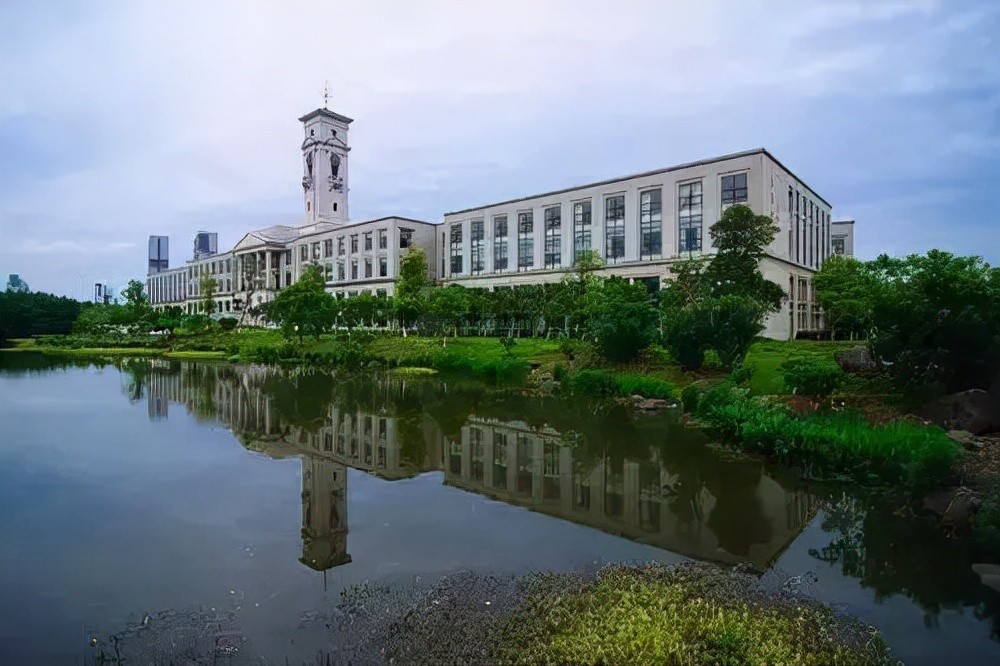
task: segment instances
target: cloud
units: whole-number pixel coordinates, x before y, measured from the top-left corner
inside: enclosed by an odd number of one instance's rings
[[[351,212],[355,220],[396,213],[437,221],[445,211],[757,146],[765,145],[844,213],[858,216],[858,250],[863,256],[941,247],[980,252],[995,264],[1000,259],[995,192],[999,178],[1000,67],[992,48],[1000,25],[1000,7],[990,2],[709,2],[693,3],[572,1],[483,3],[456,2],[185,2],[3,3],[0,11],[0,272],[19,272],[37,289],[69,293],[64,266],[72,266],[77,283],[99,276],[119,285],[144,271],[146,235],[169,233],[174,266],[187,258],[188,241],[199,228],[218,230],[222,247],[232,245],[250,228],[301,219],[299,115],[319,105],[324,80],[333,84],[333,108],[352,117]]]

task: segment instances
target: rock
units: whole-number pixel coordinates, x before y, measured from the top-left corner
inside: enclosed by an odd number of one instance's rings
[[[950,430],[947,434],[948,437],[957,443],[963,446],[966,450],[975,451],[982,449],[983,444],[977,440],[975,436],[970,432],[962,430]]]
[[[978,510],[981,503],[978,497],[969,488],[962,486],[948,489],[925,497],[923,503],[924,508],[940,516],[944,524],[950,527],[955,531],[966,532],[970,531],[970,522],[972,517]]]
[[[561,389],[561,382],[550,379],[541,383],[539,388],[539,392],[544,395],[549,396],[555,395],[559,393]]]
[[[839,366],[846,372],[857,374],[861,374],[873,372],[878,368],[868,347],[862,346],[861,346],[835,353],[834,357]]]
[[[920,415],[947,429],[964,430],[976,435],[993,432],[1000,430],[1000,399],[980,389],[971,389],[943,397],[928,404],[921,410]]]
[[[641,395],[640,397],[641,401],[636,404],[636,408],[643,411],[658,411],[670,407],[671,405],[670,401],[663,399],[641,399]]]
[[[1000,565],[996,564],[977,563],[972,565],[972,569],[979,577],[983,584],[997,592],[1000,592]]]

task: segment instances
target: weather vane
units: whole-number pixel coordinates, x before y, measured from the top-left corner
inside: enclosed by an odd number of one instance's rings
[[[323,92],[324,108],[328,108],[328,104],[330,96],[330,89],[329,82],[328,79],[325,83]]]

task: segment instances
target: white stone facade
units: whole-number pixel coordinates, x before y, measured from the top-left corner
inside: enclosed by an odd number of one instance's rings
[[[741,203],[775,220],[780,230],[760,267],[767,278],[781,285],[790,295],[781,312],[769,317],[764,335],[787,340],[801,331],[822,328],[820,313],[812,298],[812,276],[831,251],[831,206],[763,148],[447,214],[438,238],[438,264],[445,284],[491,288],[560,281],[572,268],[580,251],[595,250],[605,265],[597,274],[614,275],[661,284],[669,278],[669,266],[679,259],[713,254],[708,230],[729,204]]]
[[[596,251],[604,263],[598,274],[617,275],[659,286],[670,277],[669,265],[680,259],[711,255],[714,251],[708,231],[728,205],[740,203],[775,220],[780,230],[760,266],[766,278],[782,286],[788,297],[781,310],[767,319],[764,335],[782,340],[823,328],[821,312],[813,297],[812,276],[835,249],[853,255],[854,221],[832,222],[832,206],[763,148],[444,214],[444,224],[393,216],[358,223],[348,223],[349,118],[322,108],[300,117],[305,135],[302,146],[305,223],[298,227],[278,225],[247,233],[232,250],[147,276],[147,290],[154,307],[179,306],[192,313],[200,310],[201,281],[210,276],[217,280],[216,311],[224,315],[271,300],[278,290],[295,282],[308,263],[323,267],[328,292],[349,297],[365,292],[394,295],[401,255],[410,245],[422,248],[428,259],[428,278],[439,283],[490,289],[563,280],[582,251]]]

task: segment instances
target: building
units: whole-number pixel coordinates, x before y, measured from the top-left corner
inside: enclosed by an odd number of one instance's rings
[[[216,311],[225,314],[270,301],[279,290],[297,280],[305,266],[316,263],[323,268],[328,292],[348,298],[363,292],[393,295],[402,252],[412,245],[423,248],[428,258],[428,278],[441,284],[493,289],[563,280],[582,252],[596,252],[604,264],[598,273],[643,281],[656,290],[669,278],[672,262],[714,254],[707,232],[726,207],[740,203],[775,220],[780,230],[760,265],[764,277],[782,286],[788,297],[780,311],[768,317],[764,336],[785,340],[823,327],[822,313],[814,298],[812,277],[833,250],[853,254],[853,221],[833,222],[831,204],[763,148],[446,213],[442,224],[395,216],[360,222],[348,221],[349,127],[353,120],[323,108],[300,117],[305,135],[302,145],[304,223],[299,226],[277,225],[247,233],[229,252],[203,255],[196,240],[195,257],[183,266],[154,273],[151,265],[147,286],[154,307],[180,306],[188,312],[198,312],[202,281],[209,277],[217,279]]]
[[[169,238],[166,236],[150,235],[148,242],[148,274],[151,275],[161,273],[169,269]]]

